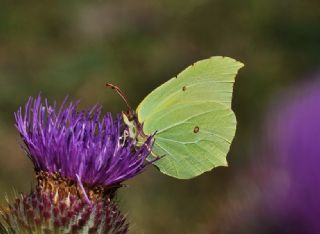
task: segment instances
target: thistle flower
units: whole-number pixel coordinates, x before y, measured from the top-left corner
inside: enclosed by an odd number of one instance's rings
[[[47,99],[42,104],[42,99],[40,95],[34,99],[30,97],[23,111],[21,107],[15,114],[16,126],[25,144],[24,148],[28,156],[33,162],[40,183],[44,180],[54,181],[54,179],[66,181],[69,187],[76,183],[85,197],[89,190],[104,190],[119,186],[124,181],[140,173],[150,163],[145,160],[150,153],[153,142],[153,136],[148,137],[146,141],[141,146],[137,146],[136,140],[128,136],[128,129],[123,123],[121,114],[114,119],[110,113],[102,116],[101,111],[101,106],[94,106],[89,110],[77,112],[79,102],[67,104],[67,97],[58,109],[56,103],[49,105]],[[52,183],[45,183],[44,186],[52,188]]]
[[[8,205],[8,208],[0,210],[0,220],[2,219],[0,226],[0,232],[4,234],[24,234],[35,233],[39,234],[60,233],[83,233],[94,234],[92,233],[125,234],[128,230],[128,225],[123,215],[121,215],[115,204],[108,199],[98,201],[91,206],[84,200],[79,198],[75,195],[71,194],[65,195],[61,195],[58,193],[48,192],[44,192],[38,189],[26,196],[22,196],[16,199],[13,205]]]
[[[320,225],[319,221],[320,211],[320,173],[319,169],[320,161],[320,147],[319,143],[320,135],[320,113],[319,109],[320,101],[320,75],[317,75],[315,81],[301,85],[290,92],[284,100],[271,120],[269,125],[270,133],[270,141],[272,149],[276,157],[280,162],[282,179],[277,177],[274,183],[274,192],[277,196],[272,197],[268,204],[272,211],[272,216],[281,217],[281,222],[283,226],[281,233],[295,233],[316,234],[320,233]]]

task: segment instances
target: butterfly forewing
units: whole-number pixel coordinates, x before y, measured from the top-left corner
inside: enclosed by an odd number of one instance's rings
[[[243,64],[233,59],[225,57],[214,57],[200,61],[190,66],[182,72],[175,78],[171,79],[150,93],[142,102],[137,109],[138,118],[140,123],[143,123],[143,129],[145,134],[152,134],[157,131],[155,144],[153,150],[154,155],[166,155],[162,159],[155,162],[156,166],[165,174],[178,178],[185,179],[194,177],[212,169],[214,167],[227,165],[226,156],[235,133],[236,125],[236,120],[234,114],[231,109],[231,104],[234,80],[237,73]]]

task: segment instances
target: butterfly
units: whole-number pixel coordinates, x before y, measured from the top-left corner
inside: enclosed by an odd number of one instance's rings
[[[170,79],[147,95],[139,105],[136,110],[133,110],[128,103],[124,94],[117,86],[107,83],[107,86],[117,90],[125,101],[128,107],[128,111],[123,114],[124,121],[128,126],[131,138],[137,136],[137,143],[142,142],[150,135],[155,134],[154,138],[155,140],[149,159],[149,161],[160,155],[166,155],[159,160],[153,162],[160,170],[164,174],[181,179],[187,179],[195,177],[216,167],[228,165],[226,158],[236,131],[236,118],[231,108],[233,89],[235,78],[240,68],[244,66],[242,63],[228,57],[215,56],[210,58],[198,61],[185,69],[175,77]]]

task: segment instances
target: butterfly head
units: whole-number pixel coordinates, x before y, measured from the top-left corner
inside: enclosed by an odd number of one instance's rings
[[[108,87],[114,90],[115,90],[125,103],[127,107],[127,111],[123,112],[122,111],[122,115],[124,122],[128,127],[128,134],[130,138],[138,140],[137,141],[137,145],[141,144],[146,141],[146,140],[149,136],[144,133],[143,130],[143,123],[139,122],[137,113],[133,110],[129,104],[127,97],[119,87],[115,85],[110,83],[106,83],[106,87]]]

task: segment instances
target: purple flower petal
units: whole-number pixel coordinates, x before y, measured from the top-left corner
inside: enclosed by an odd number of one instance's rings
[[[103,115],[101,113],[101,106],[96,105],[89,110],[77,111],[79,102],[67,104],[67,97],[58,110],[56,103],[49,105],[46,99],[43,105],[41,95],[34,99],[30,97],[23,110],[21,107],[15,114],[16,126],[25,144],[25,149],[27,154],[34,164],[36,171],[43,171],[51,173],[57,172],[62,176],[77,182],[77,175],[82,183],[88,186],[111,186],[122,182],[142,172],[146,165],[151,164],[145,160],[149,154],[153,144],[153,136],[150,136],[143,145],[138,147],[135,140],[127,136],[128,128],[124,125],[121,114],[114,119],[110,113]]]

